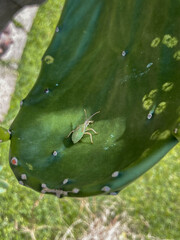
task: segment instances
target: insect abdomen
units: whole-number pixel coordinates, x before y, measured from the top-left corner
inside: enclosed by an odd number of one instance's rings
[[[80,140],[83,136],[85,131],[85,127],[84,124],[82,124],[76,128],[72,135],[72,140],[74,144],[78,142],[79,140],[80,142]]]

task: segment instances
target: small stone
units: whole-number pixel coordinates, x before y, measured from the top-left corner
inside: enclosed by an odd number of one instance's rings
[[[46,192],[47,191],[43,189],[42,191],[41,189],[41,193],[45,194]]]
[[[23,181],[19,181],[19,184],[24,185]]]
[[[21,177],[22,180],[27,180],[27,175],[26,174],[22,174]]]

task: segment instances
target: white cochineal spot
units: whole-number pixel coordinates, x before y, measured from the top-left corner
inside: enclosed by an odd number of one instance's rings
[[[49,93],[49,89],[48,88],[43,91],[47,94]]]
[[[119,171],[114,171],[116,172],[112,173],[112,177],[118,177],[119,173]]]
[[[77,188],[75,188],[71,191],[74,193],[78,193],[80,190]]]
[[[22,174],[21,177],[22,180],[27,180],[27,175],[26,174]]]
[[[47,188],[47,185],[43,183],[41,185],[42,188]]]
[[[152,62],[148,64],[147,64],[146,68],[150,68],[153,64]]]
[[[124,51],[122,51],[122,55],[124,58],[127,54],[127,53],[124,49]]]
[[[150,113],[146,116],[148,117],[146,118],[150,120],[152,117],[153,116],[152,113]]]
[[[19,184],[24,185],[23,181],[19,181]]]
[[[112,192],[108,195],[117,195],[119,193],[115,192]]]
[[[57,156],[58,155],[57,151],[53,151],[53,156]]]
[[[175,134],[179,133],[178,132],[178,128],[175,128],[174,131]]]
[[[68,183],[69,179],[64,179],[63,184],[64,184]]]
[[[101,190],[101,191],[108,192],[112,189],[108,186],[104,186]]]
[[[11,160],[11,164],[15,166],[19,165],[18,164],[18,161],[16,157],[13,157]]]

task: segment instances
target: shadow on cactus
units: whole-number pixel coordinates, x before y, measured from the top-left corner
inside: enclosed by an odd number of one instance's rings
[[[11,134],[10,165],[20,184],[24,185],[42,193],[54,194],[58,197],[68,196],[73,197],[83,197],[101,194],[115,195],[127,185],[141,175],[156,163],[178,142],[180,125],[178,120],[180,116],[179,94],[180,88],[179,80],[180,72],[179,63],[180,40],[178,13],[175,11],[180,2],[176,0],[169,4],[168,0],[164,1],[163,5],[154,0],[145,4],[141,1],[132,1],[127,2],[116,0],[110,1],[94,0],[90,1],[84,0],[73,1],[67,0],[53,39],[42,60],[42,68],[36,83],[26,98],[22,101],[19,113],[10,128]],[[89,116],[99,111],[101,111],[90,120],[89,126],[85,126],[84,108]],[[72,136],[66,138],[73,129],[77,134],[76,141],[72,141]],[[90,127],[91,135],[86,133]]]

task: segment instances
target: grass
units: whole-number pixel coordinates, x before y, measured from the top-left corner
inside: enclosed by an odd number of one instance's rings
[[[59,199],[52,196],[42,196],[38,193],[19,185],[8,164],[8,159],[9,143],[4,143],[0,145],[0,165],[3,164],[3,168],[1,178],[7,181],[9,185],[7,192],[0,195],[0,239],[7,240],[11,239],[16,240],[25,239],[50,240],[83,239],[81,240],[104,239],[108,240],[125,239],[137,239],[154,240],[167,239],[180,240],[179,226],[180,218],[180,186],[179,182],[180,162],[180,146],[179,144],[163,159],[158,164],[137,180],[124,189],[118,196],[96,197],[81,199]],[[12,98],[10,110],[3,124],[5,126],[9,126],[19,109],[19,103],[27,94],[35,82],[40,70],[40,64],[43,54],[51,40],[59,15],[59,8],[62,8],[64,1],[56,0],[49,0],[47,3],[41,6],[36,17],[31,31],[28,36],[28,40],[19,67],[19,75],[15,92]]]

